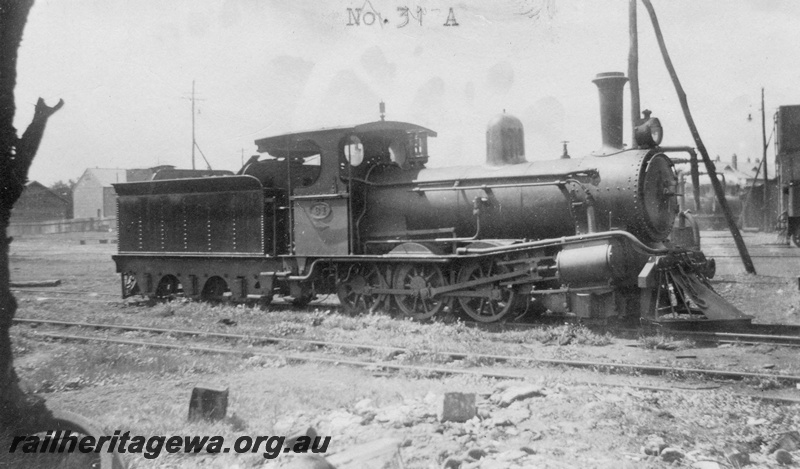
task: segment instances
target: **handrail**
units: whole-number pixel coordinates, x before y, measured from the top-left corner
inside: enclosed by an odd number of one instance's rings
[[[686,251],[682,249],[666,248],[652,248],[644,244],[634,236],[628,232],[617,230],[581,235],[568,236],[564,237],[516,244],[507,246],[484,248],[473,248],[465,247],[456,249],[458,254],[484,254],[498,252],[514,251],[543,246],[550,246],[554,244],[574,244],[589,241],[608,239],[619,237],[625,238],[632,243],[634,249],[644,254],[651,255],[661,255]]]
[[[529,179],[565,178],[568,180],[580,177],[595,178],[599,177],[599,172],[595,167],[582,170],[548,174],[528,174],[524,173],[518,174],[510,174],[499,176],[497,178],[506,179],[520,179],[522,178]],[[475,179],[491,179],[489,178],[457,178],[441,179],[418,181],[414,180],[406,181],[395,181],[387,183],[378,183],[359,178],[339,176],[344,180],[351,180],[375,187],[394,187],[406,185],[429,185],[467,181]]]
[[[497,184],[491,185],[487,184],[471,186],[461,186],[439,187],[428,188],[416,187],[407,191],[414,192],[418,193],[423,192],[453,191],[468,190],[488,190],[501,188],[522,187],[556,186],[563,186],[570,182],[574,182],[577,180],[571,179],[561,180],[544,182],[513,184]]]

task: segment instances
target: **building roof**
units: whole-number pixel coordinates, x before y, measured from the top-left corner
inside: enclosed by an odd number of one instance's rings
[[[743,187],[751,185],[755,181],[755,185],[761,184],[761,180],[757,179],[754,181],[755,177],[755,171],[749,175],[746,172],[732,168],[731,165],[727,165],[723,168],[717,170],[718,178],[722,183],[723,178],[726,186],[738,186]],[[700,186],[706,186],[711,184],[707,173],[701,170],[699,173],[699,178]],[[691,181],[687,173],[687,183],[691,185]]]
[[[126,182],[127,180],[127,176],[126,169],[112,168],[87,168],[83,176],[90,174],[100,182],[102,186],[111,188],[112,184]]]
[[[27,183],[25,186],[26,189],[30,188],[32,189],[36,189],[36,188],[40,189],[51,190],[45,186],[37,181],[34,180]]]
[[[749,175],[742,171],[732,168],[731,165],[726,165],[722,171],[725,175],[727,182],[733,184],[738,184],[742,185],[747,184],[747,182],[755,178],[755,173]]]
[[[65,203],[68,203],[62,196],[35,180],[27,183],[25,187],[26,191],[28,191],[28,196],[32,191],[37,190],[41,193],[47,193]],[[25,192],[22,193],[25,194]]]

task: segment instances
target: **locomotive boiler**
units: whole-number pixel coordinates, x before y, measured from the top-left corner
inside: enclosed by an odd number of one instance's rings
[[[257,140],[258,152],[268,154],[268,159],[253,158],[234,176],[118,184],[120,251],[114,258],[122,278],[123,296],[140,293],[153,297],[180,296],[267,304],[277,294],[303,305],[318,294],[336,293],[345,311],[393,309],[416,319],[427,319],[444,310],[457,310],[476,321],[489,322],[527,313],[567,313],[589,321],[636,317],[654,321],[750,321],[712,290],[707,280],[714,272],[713,262],[692,246],[682,246],[670,238],[678,215],[676,174],[666,148],[660,148],[662,125],[648,114],[636,128],[636,141],[626,150],[622,142],[622,96],[626,78],[620,73],[605,73],[593,80],[600,90],[603,147],[586,157],[527,162],[524,150],[524,132],[520,120],[504,113],[488,124],[486,165],[428,168],[427,139],[437,133],[413,124],[383,120],[355,126],[289,134]]]

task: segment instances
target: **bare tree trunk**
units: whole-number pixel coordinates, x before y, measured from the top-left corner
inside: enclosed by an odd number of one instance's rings
[[[18,50],[29,11],[33,4],[33,0],[0,0],[0,240],[0,428],[8,429],[19,428],[48,416],[43,401],[25,395],[19,388],[17,375],[14,370],[9,332],[17,307],[16,302],[10,291],[9,248],[11,239],[6,236],[12,208],[24,189],[29,169],[40,143],[48,118],[63,105],[63,100],[51,109],[40,98],[36,105],[34,118],[22,137],[18,138],[13,123],[15,113],[14,90],[16,83],[16,65]]]

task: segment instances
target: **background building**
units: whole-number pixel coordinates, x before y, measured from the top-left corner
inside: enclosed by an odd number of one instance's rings
[[[78,219],[85,218],[103,218],[116,216],[116,196],[112,184],[120,182],[127,182],[126,169],[88,168],[77,182],[73,190],[74,218]]]
[[[112,185],[118,183],[148,181],[154,179],[168,179],[192,177],[204,177],[228,175],[234,174],[230,171],[222,170],[199,170],[177,169],[171,165],[163,165],[150,168],[128,169],[88,168],[77,182],[72,190],[73,204],[73,218],[78,219],[103,219],[116,217],[116,193]]]
[[[11,215],[10,224],[25,223],[66,219],[68,215],[68,209],[69,203],[54,192],[38,182],[32,181],[27,184],[19,199],[14,205]]]
[[[154,173],[163,169],[171,169],[175,166],[164,165],[151,168],[137,169],[126,169],[90,168],[86,170],[76,184],[73,190],[74,218],[78,219],[85,218],[103,218],[116,217],[116,194],[112,185],[116,183],[145,181],[150,180]]]

